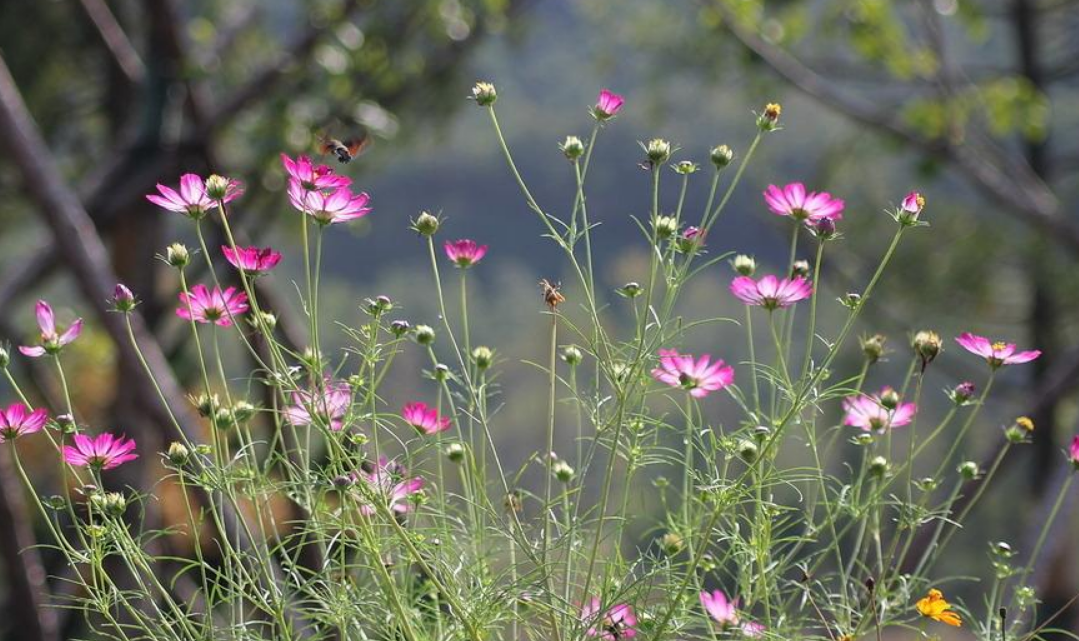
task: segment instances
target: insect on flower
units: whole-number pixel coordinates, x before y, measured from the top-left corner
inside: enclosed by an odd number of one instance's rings
[[[560,284],[553,284],[546,279],[540,279],[539,284],[543,291],[544,301],[552,310],[565,301],[565,297],[560,293]]]

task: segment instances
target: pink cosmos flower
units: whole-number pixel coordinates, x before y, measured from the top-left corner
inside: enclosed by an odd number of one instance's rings
[[[468,239],[461,239],[454,241],[446,241],[444,245],[444,249],[448,258],[460,267],[465,268],[469,267],[480,261],[485,255],[488,249],[488,245],[478,245],[474,240]]]
[[[290,201],[295,208],[311,216],[322,225],[326,225],[347,222],[364,216],[372,210],[367,205],[370,199],[369,195],[364,192],[353,194],[348,187],[340,187],[329,193],[317,190],[311,191],[305,190],[298,181],[290,181],[288,192]]]
[[[157,188],[160,195],[154,194],[146,195],[147,200],[167,210],[184,214],[191,218],[196,219],[202,218],[212,207],[216,206],[216,201],[207,194],[206,185],[203,179],[199,175],[189,173],[181,176],[178,192],[170,187],[157,183]],[[242,195],[243,189],[239,182],[230,180],[222,202],[228,203]]]
[[[20,436],[40,431],[47,420],[47,410],[40,408],[31,412],[27,406],[21,403],[13,403],[5,409],[0,408],[0,443],[15,439]]]
[[[341,431],[344,426],[344,420],[352,406],[352,393],[348,383],[326,377],[321,392],[297,391],[292,392],[292,405],[285,408],[285,415],[294,426],[300,426],[321,423],[327,425],[334,431]]]
[[[765,626],[756,622],[748,621],[743,623],[741,627],[743,635],[750,638],[757,638],[761,636],[766,628]]]
[[[282,152],[281,159],[284,167],[289,175],[291,181],[297,181],[301,189],[305,191],[324,190],[333,190],[350,185],[352,180],[347,177],[335,174],[330,166],[324,165],[313,165],[310,158],[305,155],[300,155],[294,160]]]
[[[998,342],[990,342],[988,338],[965,332],[955,339],[965,349],[986,359],[992,369],[996,369],[1004,365],[1019,364],[1030,362],[1038,358],[1041,354],[1041,350],[1030,350],[1016,353],[1016,345],[1012,343]]]
[[[403,408],[401,414],[407,423],[419,431],[427,435],[431,435],[450,429],[451,421],[450,417],[440,417],[435,408],[429,406],[422,402],[409,402]]]
[[[20,346],[19,350],[23,355],[34,358],[40,357],[47,354],[53,355],[58,354],[63,347],[76,339],[81,332],[83,322],[81,318],[76,319],[66,330],[60,333],[56,327],[54,314],[50,305],[43,300],[39,300],[35,308],[37,323],[40,330],[41,344],[36,346]]]
[[[403,466],[382,456],[372,470],[368,471],[361,470],[353,475],[355,481],[365,483],[372,491],[376,495],[383,498],[386,502],[386,507],[391,511],[398,514],[408,513],[413,507],[408,498],[421,491],[426,483],[420,476],[406,479],[407,471]],[[378,512],[374,505],[362,504],[359,507],[361,514],[369,516]]]
[[[254,246],[246,247],[237,246],[235,250],[227,246],[221,246],[222,251],[228,262],[238,269],[242,270],[249,275],[256,276],[261,275],[273,269],[281,260],[281,254],[268,247],[260,248]]]
[[[1069,451],[1069,458],[1075,468],[1079,470],[1079,435],[1076,435],[1072,440]]]
[[[602,89],[593,110],[595,117],[600,120],[605,120],[614,117],[621,109],[624,104],[624,97],[607,89]]]
[[[843,422],[846,425],[858,427],[864,431],[873,431],[882,432],[890,428],[898,427],[908,424],[913,419],[918,407],[912,403],[895,403],[893,408],[887,407],[882,399],[886,394],[894,396],[894,392],[891,388],[885,387],[876,395],[864,395],[847,397],[843,402],[843,408],[846,413]]]
[[[205,285],[199,284],[191,288],[190,295],[184,292],[179,293],[180,306],[176,310],[176,314],[186,320],[193,320],[200,323],[213,323],[222,327],[232,326],[233,318],[249,310],[246,294],[236,291],[236,287],[228,287],[223,291],[216,287],[211,291]]]
[[[833,197],[827,192],[807,192],[802,183],[791,183],[782,188],[772,185],[764,192],[764,197],[770,210],[777,215],[788,216],[800,221],[806,221],[813,224],[823,219],[828,219],[833,221],[841,220],[844,207],[844,201]]]
[[[83,434],[75,434],[73,437],[74,447],[66,445],[63,449],[63,458],[69,465],[88,467],[101,470],[112,469],[124,463],[139,458],[134,452],[136,445],[135,440],[104,433],[95,438],[91,438]]]
[[[738,616],[737,611],[738,599],[729,600],[724,592],[720,590],[714,590],[711,594],[704,590],[700,594],[700,600],[705,610],[712,618],[712,619],[725,628],[738,623]]]
[[[631,606],[627,604],[616,604],[601,613],[601,601],[594,596],[582,609],[580,616],[582,622],[589,624],[587,635],[593,637],[598,637],[604,641],[618,641],[622,639],[635,637],[637,633],[636,629],[637,619]]]
[[[761,306],[768,310],[774,310],[778,308],[785,308],[812,295],[813,289],[810,281],[800,276],[792,279],[786,278],[780,279],[773,275],[766,275],[756,282],[753,278],[746,276],[740,276],[733,279],[729,287],[730,291],[738,298],[749,305]]]
[[[706,354],[695,360],[692,355],[681,355],[676,350],[662,349],[658,351],[660,359],[659,367],[652,370],[651,375],[657,380],[673,387],[680,387],[689,391],[693,397],[702,398],[714,391],[720,390],[731,384],[734,379],[734,370],[721,359],[711,364],[711,356]]]
[[[925,198],[918,191],[912,191],[903,199],[901,206],[904,211],[911,215],[916,217],[921,212],[925,205]]]

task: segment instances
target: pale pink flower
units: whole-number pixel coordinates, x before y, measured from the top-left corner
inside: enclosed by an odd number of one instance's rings
[[[198,174],[182,174],[178,191],[161,184],[157,184],[157,188],[160,195],[152,194],[146,195],[147,200],[167,210],[184,214],[194,219],[201,219],[212,207],[216,206],[216,201],[207,193],[205,181]],[[222,202],[228,203],[242,195],[244,188],[236,181],[229,180]]]
[[[716,622],[725,628],[734,625],[738,623],[738,616],[737,611],[738,599],[729,600],[724,592],[720,590],[714,590],[711,594],[704,590],[700,594],[700,600],[705,610],[712,618]]]
[[[394,513],[403,514],[411,511],[412,507],[409,497],[420,492],[426,483],[422,477],[406,478],[407,472],[403,466],[382,456],[378,460],[376,466],[369,471],[362,470],[352,476],[355,481],[365,483],[372,493],[384,501],[387,508]],[[376,507],[369,504],[360,504],[359,509],[362,514],[369,516],[377,513]]]
[[[807,192],[802,183],[791,183],[782,188],[770,184],[764,193],[764,197],[770,210],[777,215],[788,216],[800,221],[805,221],[813,224],[825,219],[836,221],[841,219],[845,201],[832,197],[828,192]]]
[[[680,387],[689,391],[693,397],[702,398],[714,391],[722,390],[734,381],[734,370],[721,359],[711,363],[711,356],[706,354],[695,360],[692,355],[683,355],[672,349],[660,349],[659,354],[659,367],[652,370],[651,375],[657,380],[673,387]]]
[[[351,184],[351,179],[334,173],[331,167],[324,164],[315,166],[307,155],[299,155],[295,160],[282,153],[281,158],[284,167],[289,175],[291,181],[296,181],[301,189],[305,191],[322,190],[335,190],[342,187],[346,187]]]
[[[209,290],[205,285],[199,284],[191,288],[190,295],[184,292],[179,293],[180,306],[176,310],[176,314],[186,320],[193,320],[200,323],[213,323],[219,326],[226,327],[231,326],[234,318],[248,310],[247,297],[243,292],[237,292],[236,287],[229,287],[222,291],[219,287]]]
[[[252,276],[258,276],[271,270],[280,262],[282,255],[269,247],[259,248],[254,246],[248,247],[237,246],[235,250],[228,246],[221,246],[222,251],[228,262],[237,268]]]
[[[597,101],[593,109],[594,116],[599,120],[606,120],[615,116],[620,111],[624,104],[624,97],[607,89],[602,89],[598,97]]]
[[[988,338],[965,332],[955,339],[959,344],[970,352],[985,358],[991,368],[996,369],[1004,365],[1019,364],[1030,362],[1038,358],[1041,354],[1041,350],[1030,350],[1016,353],[1016,347],[1015,343],[991,342]]]
[[[601,603],[598,598],[594,597],[582,608],[580,616],[582,622],[588,624],[587,635],[593,637],[598,637],[604,641],[616,641],[626,638],[634,638],[637,634],[636,628],[637,619],[631,606],[627,604],[616,604],[601,613]]]
[[[762,636],[766,627],[758,622],[747,621],[742,624],[741,628],[743,635],[750,638],[757,638]]]
[[[421,402],[409,402],[403,408],[401,414],[405,421],[417,430],[429,436],[450,429],[451,421],[450,417],[440,417],[436,409]]]
[[[95,438],[91,438],[83,434],[75,434],[73,438],[74,446],[63,446],[63,458],[69,465],[87,467],[100,470],[112,469],[124,463],[139,458],[134,452],[136,445],[135,440],[104,433]]]
[[[290,181],[288,192],[291,204],[297,209],[311,216],[321,225],[326,225],[347,222],[364,216],[372,210],[367,205],[370,199],[369,195],[364,192],[353,194],[348,187],[340,187],[329,193],[317,190],[305,190],[298,181]]]
[[[24,404],[15,402],[4,409],[0,407],[0,443],[25,435],[40,431],[47,421],[47,411],[42,408],[32,411]]]
[[[462,239],[454,241],[446,241],[444,245],[446,256],[460,267],[465,268],[469,267],[480,261],[485,255],[488,249],[488,245],[478,245],[474,240],[468,239]]]
[[[901,206],[904,211],[911,215],[916,217],[921,212],[925,205],[925,198],[918,191],[911,191],[903,200]]]
[[[352,394],[350,386],[344,381],[334,380],[327,377],[323,380],[322,391],[293,391],[292,396],[292,405],[285,408],[285,415],[293,426],[300,426],[321,423],[336,431],[343,430],[344,420],[352,406]]]
[[[898,427],[908,424],[913,419],[918,407],[912,403],[896,402],[893,408],[888,408],[881,399],[885,394],[894,395],[894,391],[886,387],[878,395],[863,395],[847,397],[842,403],[845,414],[843,424],[858,427],[864,431],[874,431],[881,432],[891,428]]]
[[[1069,459],[1076,468],[1079,469],[1079,435],[1076,435],[1072,440],[1069,451]]]
[[[35,308],[37,323],[40,330],[40,345],[32,346],[20,346],[19,350],[23,355],[34,358],[48,354],[53,355],[58,354],[63,347],[76,339],[81,332],[83,322],[81,318],[76,319],[65,331],[59,332],[56,326],[54,313],[50,305],[43,300],[39,300]]]
[[[774,310],[778,308],[785,308],[812,295],[813,289],[810,281],[800,276],[792,279],[786,278],[780,279],[773,275],[767,275],[757,281],[747,276],[740,276],[733,279],[729,287],[730,291],[738,298],[749,305],[761,306],[768,310]]]

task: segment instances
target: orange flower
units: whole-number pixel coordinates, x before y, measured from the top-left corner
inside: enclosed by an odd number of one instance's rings
[[[949,608],[953,607],[945,599],[941,591],[934,589],[930,589],[926,596],[916,603],[917,610],[924,616],[943,623],[956,627],[960,627],[962,623],[960,616]]]

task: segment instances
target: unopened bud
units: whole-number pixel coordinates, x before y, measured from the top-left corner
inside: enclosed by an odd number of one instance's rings
[[[449,367],[442,363],[437,363],[433,369],[433,376],[436,381],[442,382],[448,379],[450,372]]]
[[[497,99],[497,92],[495,86],[489,82],[480,81],[475,84],[472,89],[472,98],[478,106],[489,106],[494,104]]]
[[[624,297],[629,298],[634,298],[640,295],[642,291],[642,287],[639,283],[631,281],[627,283],[618,289],[617,292]]]
[[[571,345],[566,347],[562,351],[562,360],[570,366],[576,366],[583,360],[583,354],[578,347]]]
[[[777,129],[779,120],[782,110],[781,105],[777,103],[768,103],[764,110],[759,116],[757,120],[757,126],[762,131],[773,131]]]
[[[114,310],[120,312],[126,313],[132,311],[136,305],[135,297],[129,288],[123,284],[116,284],[112,300]]]
[[[861,302],[862,298],[861,294],[854,292],[848,292],[838,300],[845,307],[852,311],[857,309]]]
[[[122,517],[127,508],[127,500],[123,494],[118,492],[109,492],[104,495],[104,510],[106,514],[115,518]]]
[[[879,478],[884,476],[888,472],[889,464],[886,458],[882,456],[877,456],[869,461],[868,467],[869,473],[873,476]]]
[[[552,472],[558,480],[564,483],[568,483],[574,478],[575,470],[567,463],[565,461],[559,460],[552,465]]]
[[[445,447],[445,454],[451,462],[457,463],[463,460],[466,452],[464,446],[460,443],[451,443]]]
[[[940,337],[936,332],[928,330],[923,330],[916,333],[913,340],[912,345],[916,355],[921,359],[923,369],[938,356],[942,349],[942,341]]]
[[[567,136],[564,142],[559,145],[559,147],[565,157],[571,160],[576,160],[584,154],[585,147],[582,141],[576,136]]]
[[[672,169],[677,173],[681,175],[688,175],[696,172],[700,169],[698,164],[690,161],[681,161],[672,165]]]
[[[735,272],[743,276],[753,276],[756,270],[756,264],[754,259],[747,255],[739,254],[731,261],[731,265]]]
[[[950,395],[951,398],[956,405],[963,405],[970,401],[975,396],[975,384],[970,381],[964,381],[955,387],[952,391]]]
[[[190,451],[184,444],[177,442],[171,442],[167,451],[167,456],[170,462],[177,466],[182,466],[186,464],[190,457]]]
[[[221,200],[225,199],[233,185],[231,181],[227,178],[216,174],[213,174],[207,178],[205,185],[206,195],[215,200]]]
[[[231,411],[233,417],[238,424],[242,424],[247,422],[256,414],[257,410],[255,406],[246,400],[241,400],[234,403]]]
[[[672,150],[671,145],[668,141],[657,138],[649,141],[645,147],[646,156],[653,167],[657,166],[667,161],[670,157]]]
[[[441,224],[438,218],[428,212],[424,211],[412,222],[412,229],[423,236],[433,236],[438,230]]]
[[[492,365],[494,357],[494,351],[485,346],[478,346],[472,350],[472,354],[471,355],[474,363],[479,370],[484,370]]]
[[[196,396],[190,397],[199,415],[204,418],[211,417],[215,412],[219,402],[216,394],[210,394],[202,393]]]
[[[817,238],[824,240],[830,239],[834,237],[836,233],[836,225],[834,220],[830,218],[823,218],[810,227],[812,232]]]
[[[256,324],[260,322],[267,332],[272,332],[276,327],[278,321],[276,315],[270,312],[260,311],[258,321],[257,319]]]
[[[957,470],[958,472],[964,480],[974,480],[979,474],[979,468],[976,462],[972,461],[965,461],[958,466]]]
[[[399,319],[391,322],[390,327],[390,332],[396,337],[400,337],[406,334],[411,328],[410,323],[406,320]]]
[[[738,455],[746,464],[755,462],[759,453],[758,445],[754,442],[749,440],[740,440],[737,446]]]
[[[668,532],[662,537],[661,542],[662,547],[665,553],[671,556],[677,555],[684,549],[685,545],[684,539],[680,534],[673,532]]]
[[[720,145],[713,148],[710,153],[710,158],[712,162],[718,170],[723,168],[729,165],[733,159],[733,151],[726,145]]]
[[[660,216],[655,219],[654,224],[656,236],[660,239],[667,239],[673,236],[678,231],[678,221],[672,216]]]
[[[432,344],[435,340],[435,331],[430,325],[418,325],[415,329],[415,339],[418,344],[427,346]]]
[[[9,366],[10,362],[10,354],[6,346],[0,344],[0,369],[5,369]]]
[[[898,407],[900,400],[899,394],[892,387],[887,387],[880,393],[880,403],[882,407],[889,410],[893,410]]]
[[[860,342],[863,353],[870,364],[876,363],[885,352],[886,337],[880,334],[876,334],[871,336],[862,338]]]
[[[166,260],[168,264],[176,268],[181,269],[187,266],[190,262],[190,253],[186,246],[180,243],[173,243],[166,248]]]
[[[796,260],[792,266],[791,277],[794,278],[800,277],[804,278],[809,276],[810,270],[810,265],[808,260]]]

